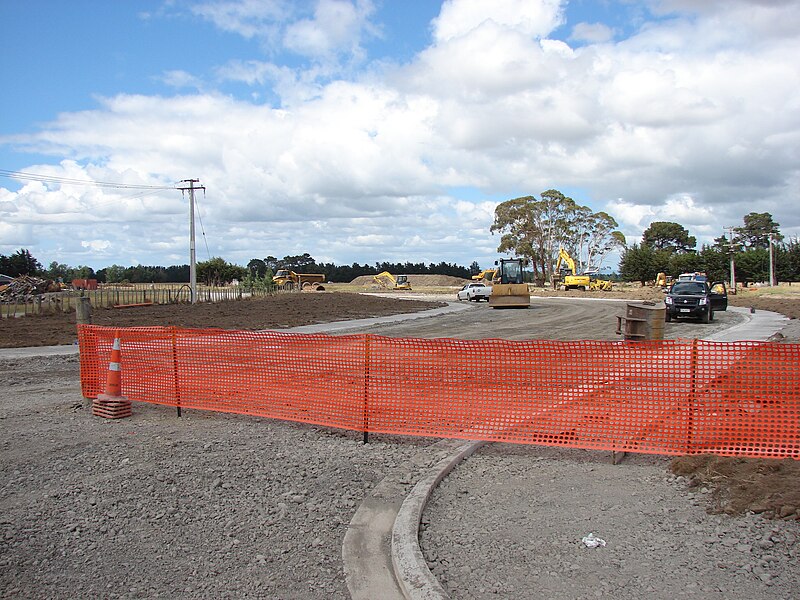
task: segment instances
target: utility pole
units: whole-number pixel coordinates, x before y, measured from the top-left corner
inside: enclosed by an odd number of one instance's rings
[[[189,186],[178,187],[181,191],[189,190],[189,201],[190,206],[189,210],[190,224],[190,279],[191,303],[196,305],[197,299],[196,270],[195,236],[194,209],[194,190],[199,189],[205,190],[205,186],[195,186],[194,183],[199,183],[199,179],[187,179],[180,182]]]
[[[769,267],[770,271],[769,284],[771,287],[775,286],[775,274],[774,265],[773,242],[774,234],[770,232],[769,237]]]
[[[734,254],[733,232],[734,228],[733,226],[728,226],[723,228],[723,229],[727,230],[730,237],[729,247],[730,265],[730,293],[736,295],[735,267]]]

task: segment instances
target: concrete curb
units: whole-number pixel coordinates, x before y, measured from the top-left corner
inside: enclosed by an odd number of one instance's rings
[[[781,314],[769,311],[759,310],[752,312],[749,308],[739,307],[728,307],[728,310],[744,316],[744,322],[722,330],[710,335],[704,339],[711,341],[726,342],[749,341],[768,341],[787,324],[790,319]]]
[[[412,598],[448,598],[446,594],[429,570],[419,547],[418,532],[421,515],[427,501],[436,485],[461,461],[486,442],[444,439],[421,450],[419,456],[427,462],[431,458],[439,458],[438,462],[424,471],[410,490],[412,483],[405,472],[395,471],[386,476],[363,501],[352,518],[343,541],[342,550],[345,578],[350,597],[354,600],[408,600]],[[419,595],[438,586],[438,595]]]
[[[458,464],[487,442],[475,441],[448,440],[440,445],[447,445],[452,453],[440,461],[417,483],[403,502],[393,526],[391,547],[393,564],[396,577],[406,600],[446,600],[450,597],[429,569],[419,545],[419,527],[424,509],[433,491],[443,479]]]

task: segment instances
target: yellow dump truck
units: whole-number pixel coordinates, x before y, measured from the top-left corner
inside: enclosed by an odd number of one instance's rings
[[[323,283],[325,282],[325,274],[304,274],[284,269],[279,269],[273,277],[273,282],[279,289],[287,291],[296,289],[307,290],[324,291]]]

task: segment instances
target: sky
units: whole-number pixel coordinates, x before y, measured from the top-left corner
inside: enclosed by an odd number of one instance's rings
[[[679,222],[702,244],[711,242],[752,212],[770,212],[787,239],[800,233],[800,0],[596,0],[307,0],[139,0],[130,3],[99,0],[0,1],[0,255],[26,248],[46,267],[52,262],[93,267],[188,264],[189,260],[189,200],[179,181],[198,178],[196,201],[197,261],[218,257],[245,266],[250,259],[308,253],[320,263],[444,262],[489,267],[498,257],[499,236],[489,233],[496,205],[506,200],[556,189],[593,210],[610,213],[631,245],[654,220]],[[33,179],[10,178],[9,172],[38,175]],[[609,256],[603,264],[613,269],[619,256]]]

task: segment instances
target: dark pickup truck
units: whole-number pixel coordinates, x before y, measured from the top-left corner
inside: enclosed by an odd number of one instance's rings
[[[679,281],[673,284],[668,291],[665,299],[666,307],[666,321],[670,321],[675,318],[686,317],[698,319],[705,323],[712,322],[715,311],[726,311],[728,302],[726,288],[724,282],[715,282],[711,284],[705,281]]]

